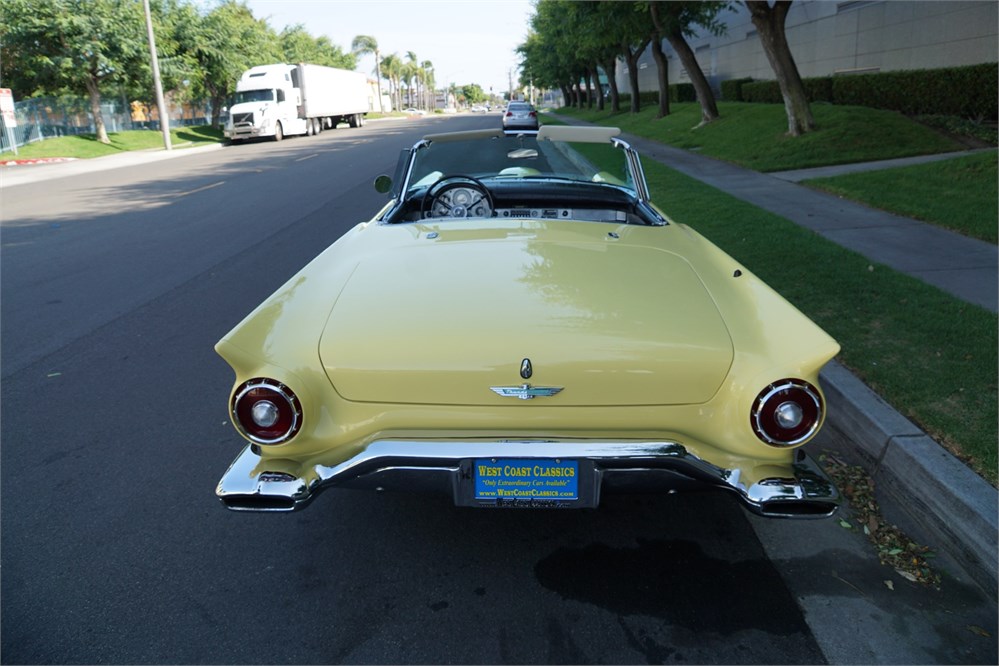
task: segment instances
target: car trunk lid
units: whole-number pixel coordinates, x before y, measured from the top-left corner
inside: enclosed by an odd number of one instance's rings
[[[723,320],[697,274],[683,258],[664,250],[616,241],[604,231],[547,240],[529,234],[524,238],[443,233],[437,238],[399,247],[363,258],[337,300],[320,341],[320,355],[328,376],[340,396],[353,401],[444,405],[521,405],[519,388],[562,388],[554,395],[531,402],[554,406],[689,404],[706,402],[718,391],[733,359],[732,343]],[[514,389],[508,398],[495,388]]]

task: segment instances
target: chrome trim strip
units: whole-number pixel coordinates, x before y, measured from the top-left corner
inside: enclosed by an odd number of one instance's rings
[[[497,394],[503,397],[515,397],[524,400],[529,400],[538,397],[550,397],[555,395],[562,391],[564,387],[534,387],[526,383],[518,386],[493,386],[489,388]]]
[[[833,515],[841,501],[838,491],[818,465],[800,449],[794,452],[792,463],[773,466],[786,468],[786,473],[746,486],[740,468],[723,469],[691,454],[680,444],[672,441],[458,440],[453,441],[377,440],[355,456],[333,467],[316,464],[299,477],[260,469],[262,458],[247,446],[218,483],[216,494],[228,508],[238,511],[294,511],[305,507],[318,493],[330,487],[341,486],[381,489],[390,475],[398,488],[426,487],[432,479],[438,487],[451,487],[456,499],[462,462],[480,458],[568,458],[592,462],[598,488],[627,477],[627,488],[664,492],[690,484],[735,492],[748,510],[767,517],[816,518]]]
[[[624,150],[635,186],[639,201],[648,204],[651,200],[651,196],[648,188],[643,169],[641,165],[640,158],[636,150],[623,140],[617,137],[610,139],[613,145]]]

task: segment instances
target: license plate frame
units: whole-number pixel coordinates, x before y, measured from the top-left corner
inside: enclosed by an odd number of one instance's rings
[[[593,508],[598,502],[593,462],[585,459],[496,457],[498,458],[478,458],[462,461],[459,485],[456,489],[456,505],[498,508]]]

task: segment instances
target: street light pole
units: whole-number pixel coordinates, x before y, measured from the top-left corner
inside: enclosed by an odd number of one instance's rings
[[[156,98],[161,130],[163,136],[164,146],[167,151],[172,150],[169,127],[169,118],[166,111],[161,82],[150,9],[149,0],[143,0],[149,45],[150,46],[151,62]]]

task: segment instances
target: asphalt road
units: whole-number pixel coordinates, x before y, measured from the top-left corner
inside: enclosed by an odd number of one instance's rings
[[[225,415],[232,372],[211,350],[216,341],[265,297],[354,224],[370,217],[385,201],[370,185],[378,173],[391,173],[399,152],[424,133],[499,125],[497,115],[380,122],[282,142],[241,145],[150,164],[5,188],[0,212],[2,397],[0,427],[0,662],[5,663],[918,663],[996,663],[995,608],[971,586],[949,577],[940,591],[922,589],[881,566],[862,536],[833,520],[796,522],[750,518],[731,497],[712,494],[608,497],[596,511],[482,511],[455,508],[444,498],[329,490],[303,513],[272,515],[227,513],[212,494],[219,477],[243,445]]]

